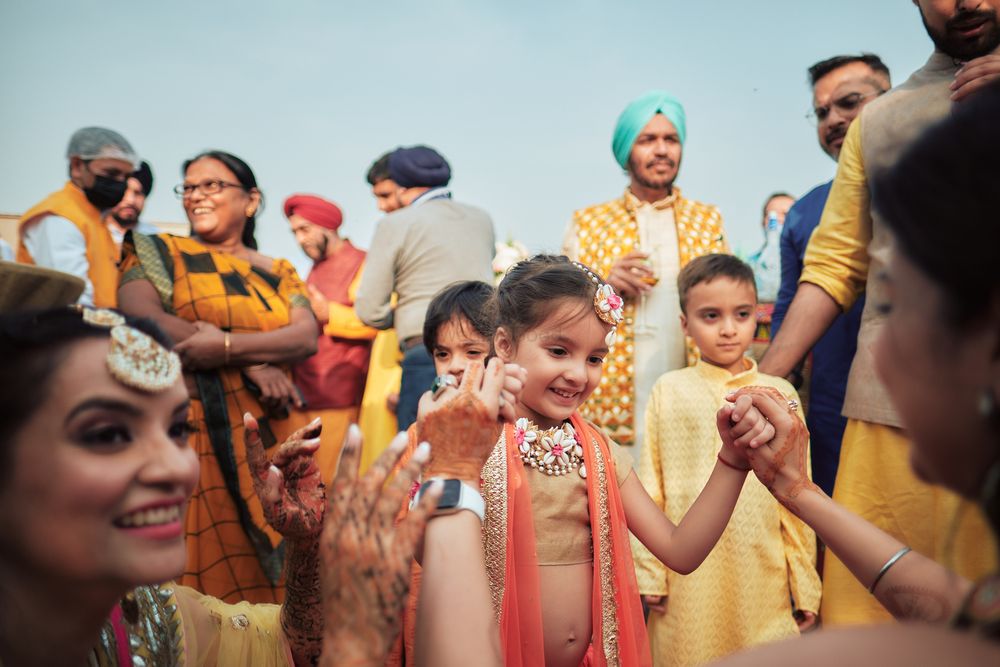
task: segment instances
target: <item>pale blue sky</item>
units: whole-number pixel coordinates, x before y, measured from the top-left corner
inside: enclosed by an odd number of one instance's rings
[[[619,195],[627,181],[610,153],[610,137],[617,114],[630,99],[653,87],[673,91],[687,107],[688,137],[678,184],[687,196],[720,205],[733,244],[750,251],[760,244],[759,211],[768,192],[784,189],[798,195],[832,176],[835,166],[819,149],[805,115],[811,100],[805,69],[815,61],[839,53],[871,51],[883,56],[898,83],[926,60],[932,46],[909,0],[754,1],[502,0],[347,1],[69,2],[6,0],[0,7],[0,212],[20,212],[60,185],[65,175],[64,147],[72,131],[84,125],[104,125],[121,131],[153,166],[157,181],[145,215],[150,220],[182,220],[182,209],[171,191],[183,160],[206,148],[224,148],[251,164],[269,202],[257,229],[262,250],[307,266],[281,214],[282,199],[296,191],[316,192],[336,200],[346,212],[345,233],[366,247],[379,217],[364,177],[370,162],[385,150],[403,144],[426,143],[439,149],[452,163],[455,198],[484,207],[494,218],[500,239],[513,235],[534,250],[557,249],[571,210]]]

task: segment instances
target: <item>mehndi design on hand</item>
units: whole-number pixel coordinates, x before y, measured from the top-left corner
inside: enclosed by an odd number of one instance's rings
[[[440,489],[431,489],[398,526],[394,526],[395,515],[428,456],[426,445],[421,447],[388,485],[383,483],[406,445],[406,434],[399,434],[360,481],[358,475],[361,444],[360,431],[353,425],[345,442],[336,476],[332,484],[320,545],[325,626],[321,665],[381,666],[401,628],[403,611],[409,590],[411,565],[415,546],[440,495]]]

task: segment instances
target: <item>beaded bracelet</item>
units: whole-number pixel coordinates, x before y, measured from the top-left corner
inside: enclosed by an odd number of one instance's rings
[[[874,594],[874,590],[881,579],[896,563],[901,558],[906,554],[911,551],[911,548],[907,546],[902,548],[887,560],[878,573],[868,590],[870,594]]]

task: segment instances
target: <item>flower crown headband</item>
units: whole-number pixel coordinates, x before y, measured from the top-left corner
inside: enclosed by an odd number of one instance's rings
[[[83,321],[93,326],[110,329],[110,347],[106,361],[109,372],[116,380],[129,387],[150,393],[158,393],[174,385],[181,374],[181,361],[177,354],[166,349],[150,336],[135,328],[128,325],[122,315],[111,310],[79,307]]]
[[[603,281],[590,269],[581,263],[575,261],[571,263],[585,273],[596,286],[596,290],[593,303],[596,314],[601,320],[612,327],[605,339],[606,344],[610,346],[615,343],[617,326],[624,317],[623,309],[624,303],[623,299],[616,293],[611,285]]]

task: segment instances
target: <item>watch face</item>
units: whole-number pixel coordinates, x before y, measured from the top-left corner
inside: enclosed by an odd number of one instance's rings
[[[446,509],[453,509],[458,506],[461,498],[462,488],[461,481],[456,479],[449,479],[444,481],[444,486],[443,491],[437,506],[439,510]]]

